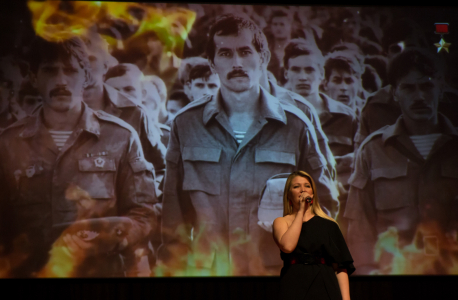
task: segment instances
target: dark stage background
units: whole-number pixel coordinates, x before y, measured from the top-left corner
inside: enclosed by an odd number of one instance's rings
[[[279,277],[227,277],[225,278],[185,278],[117,279],[79,279],[45,279],[23,280],[1,280],[0,284],[3,297],[14,297],[14,299],[32,299],[36,298],[53,300],[54,299],[109,299],[113,300],[130,299],[171,299],[192,300],[196,299],[241,300],[251,300],[260,299],[271,300],[278,299],[279,287]],[[350,294],[352,300],[396,300],[413,299],[418,300],[455,299],[457,294],[457,276],[350,276]]]

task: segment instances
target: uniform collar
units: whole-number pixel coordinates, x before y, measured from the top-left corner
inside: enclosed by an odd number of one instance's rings
[[[74,130],[86,131],[95,135],[98,137],[100,136],[100,124],[93,110],[86,105],[83,101],[82,103],[83,107],[82,114]],[[45,128],[42,117],[43,107],[40,107],[38,111],[32,115],[27,118],[26,122],[25,127],[19,136],[25,138],[35,136],[41,127]]]
[[[260,87],[261,101],[261,116],[266,119],[271,119],[279,121],[286,124],[286,114],[281,106],[280,101],[269,93],[262,87]],[[222,103],[223,100],[220,91],[218,91],[217,95],[212,97],[212,98],[205,106],[203,113],[203,121],[205,125],[216,115],[223,111],[224,114],[224,109]]]
[[[110,103],[116,107],[133,107],[137,106],[137,105],[134,100],[130,99],[127,95],[118,91],[114,88],[106,84],[104,84],[104,88],[106,97]]]
[[[384,143],[391,138],[402,135],[408,135],[407,130],[405,127],[402,114],[397,120],[395,124],[390,126],[383,132],[382,139],[383,143]],[[440,130],[442,134],[454,136],[456,139],[458,136],[458,132],[449,119],[442,114],[438,112],[438,121]]]
[[[335,100],[331,98],[327,95],[323,93],[319,93],[328,111],[329,112],[334,114],[335,113],[342,113],[342,110],[340,106],[339,108],[339,103]]]
[[[275,97],[277,97],[278,96],[277,92],[278,94],[278,85],[271,81],[271,80],[267,81],[269,82],[270,90],[270,94],[274,96]]]

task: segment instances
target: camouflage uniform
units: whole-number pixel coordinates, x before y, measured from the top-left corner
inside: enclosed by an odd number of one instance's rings
[[[83,113],[78,123],[60,152],[42,120],[42,110],[17,122],[3,131],[0,137],[0,181],[2,186],[0,190],[0,236],[7,252],[11,250],[20,235],[24,233],[29,243],[22,248],[30,256],[17,270],[14,276],[30,276],[32,272],[40,270],[48,259],[48,251],[55,240],[61,234],[61,230],[55,230],[55,225],[71,222],[81,218],[76,201],[68,198],[73,186],[77,186],[92,199],[96,201],[93,210],[84,215],[91,218],[97,217],[126,216],[132,220],[133,226],[128,235],[129,244],[133,246],[146,237],[152,229],[152,205],[157,202],[154,184],[153,166],[145,160],[138,136],[131,126],[119,119],[100,111],[95,112],[83,103]],[[103,274],[100,276],[119,276],[119,274]]]

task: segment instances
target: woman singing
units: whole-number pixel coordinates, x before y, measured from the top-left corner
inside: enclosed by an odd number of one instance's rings
[[[315,184],[310,175],[302,171],[296,171],[289,176],[286,183],[283,197],[284,207],[284,216],[276,219],[273,224],[273,231],[274,239],[281,251],[281,256],[284,263],[281,273],[281,299],[311,299],[315,300],[324,299],[328,300],[341,299],[346,300],[350,299],[348,276],[355,271],[353,261],[337,222],[325,214],[320,206]]]

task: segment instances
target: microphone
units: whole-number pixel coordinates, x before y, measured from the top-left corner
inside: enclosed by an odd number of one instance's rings
[[[307,199],[305,199],[307,203],[310,203],[308,204],[312,203],[312,199],[309,195],[308,197],[305,198]]]

